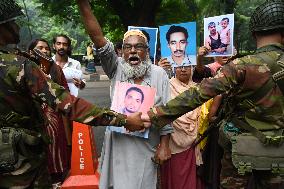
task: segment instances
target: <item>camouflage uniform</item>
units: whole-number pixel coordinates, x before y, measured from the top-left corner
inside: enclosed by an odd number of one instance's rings
[[[191,88],[180,95],[176,98],[168,102],[166,106],[161,106],[153,108],[149,113],[153,122],[157,127],[161,127],[168,123],[169,123],[182,115],[194,109],[213,97],[219,94],[226,93],[229,91],[240,101],[251,95],[255,91],[270,79],[270,70],[262,59],[257,56],[258,53],[265,53],[277,61],[284,51],[284,46],[280,44],[275,44],[259,48],[254,55],[249,55],[239,59],[236,59],[224,66],[220,72],[213,78],[205,78],[198,87]],[[267,119],[267,121],[276,123],[283,116],[284,108],[281,106],[284,102],[284,98],[278,86],[275,83],[275,88],[271,89],[267,96],[257,102],[256,108],[260,108],[264,111],[262,117]],[[250,109],[249,112],[255,113],[255,109]]]
[[[106,109],[101,109],[89,103],[82,99],[73,97],[63,88],[45,77],[43,73],[36,64],[25,58],[14,54],[8,53],[9,49],[0,49],[0,113],[2,120],[0,121],[1,127],[15,127],[22,132],[45,138],[42,126],[43,121],[40,106],[41,103],[45,103],[54,109],[70,118],[70,119],[90,125],[114,125],[121,126],[125,124],[125,116]],[[32,188],[50,188],[45,161],[46,157],[45,153],[46,147],[46,141],[35,145],[25,144],[19,148],[19,159],[16,171],[8,173],[0,174],[0,188],[6,188],[15,187],[24,188],[30,186],[33,182]],[[5,117],[12,111],[20,115],[12,125],[5,123]]]
[[[152,122],[158,127],[160,127],[174,120],[187,112],[191,111],[209,99],[219,94],[223,94],[227,97],[224,104],[225,120],[221,122],[220,135],[219,139],[225,151],[222,161],[221,182],[221,188],[243,188],[247,187],[252,188],[284,188],[283,170],[282,163],[283,153],[284,105],[284,48],[283,44],[284,28],[284,0],[267,0],[257,8],[253,13],[250,20],[250,29],[252,33],[256,38],[259,47],[254,54],[230,61],[214,78],[208,79],[204,79],[199,86],[192,88],[178,96],[163,106],[153,108],[148,113]],[[248,149],[253,140],[259,145],[253,145],[253,149]],[[265,136],[264,131],[268,131],[274,134]],[[245,175],[246,172],[250,172],[251,176]],[[276,172],[275,165],[280,167]],[[265,158],[271,154],[273,158]],[[272,149],[268,154],[266,149]],[[241,148],[243,150],[239,155],[238,153]],[[276,158],[282,158],[278,162]],[[254,139],[249,141],[249,137]]]
[[[250,55],[239,59],[236,59],[224,66],[220,72],[213,78],[209,79],[204,79],[197,87],[189,89],[174,99],[170,101],[164,106],[154,107],[149,113],[152,122],[159,128],[186,113],[194,109],[211,98],[219,94],[226,93],[230,93],[234,96],[236,101],[233,103],[241,102],[245,99],[248,98],[271,78],[271,73],[269,68],[260,56],[261,54],[266,55],[277,62],[284,53],[284,46],[280,44],[271,45],[259,48],[254,55]],[[257,101],[254,108],[244,110],[252,117],[248,117],[253,120],[261,118],[260,122],[266,122],[283,128],[284,122],[283,118],[284,106],[284,97],[276,83],[273,86],[266,95]],[[241,188],[245,186],[248,177],[241,177],[236,175],[236,170],[232,165],[229,154],[225,153],[222,163],[225,163],[222,169],[226,168],[227,171],[221,173],[221,184],[226,188]],[[231,182],[232,186],[228,187],[227,182]]]

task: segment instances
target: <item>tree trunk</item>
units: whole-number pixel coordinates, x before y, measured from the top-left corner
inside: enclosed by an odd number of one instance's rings
[[[109,0],[109,5],[114,9],[115,13],[116,14],[120,17],[123,25],[126,30],[128,26],[146,26],[151,27],[155,26],[155,17],[158,9],[161,3],[161,0],[137,0],[130,2],[130,0]]]
[[[234,9],[236,4],[236,0],[225,0],[224,3],[224,13],[226,14],[230,14],[234,12]]]

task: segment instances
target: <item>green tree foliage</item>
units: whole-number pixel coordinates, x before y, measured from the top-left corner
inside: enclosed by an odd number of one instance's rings
[[[257,5],[266,0],[177,0],[90,0],[93,11],[99,21],[106,36],[113,41],[117,41],[121,39],[128,26],[141,26],[156,27],[167,24],[193,21],[197,21],[197,40],[199,45],[203,45],[203,18],[219,15],[233,13],[235,14],[235,20],[234,43],[238,50],[243,51],[247,51],[251,50],[255,47],[249,31],[248,24],[250,15]],[[84,51],[85,45],[89,39],[85,33],[82,24],[75,0],[17,0],[20,1],[26,1],[28,12],[30,18],[30,22],[25,24],[31,27],[33,37],[44,37],[50,40],[56,33],[68,33],[74,43],[75,47],[78,51]],[[27,28],[24,33],[28,34]]]
[[[21,42],[20,47],[25,50],[31,39],[38,38],[43,38],[48,40],[52,47],[52,41],[53,37],[59,34],[64,34],[68,35],[71,39],[74,50],[73,53],[77,54],[78,53],[84,53],[87,45],[86,45],[88,41],[90,41],[89,37],[86,34],[84,28],[80,25],[76,25],[72,22],[67,19],[63,20],[60,16],[46,16],[44,13],[44,8],[41,3],[37,3],[36,1],[26,1],[28,0],[22,1],[18,1],[21,5],[26,4],[27,11],[29,22],[24,17],[19,21],[22,26],[21,33]],[[28,29],[29,27],[31,30],[31,37],[30,37]]]
[[[196,5],[194,1],[161,0],[90,0],[92,9],[99,21],[105,34],[113,41],[117,41],[121,39],[128,26],[141,26],[156,27],[163,24],[168,24],[172,23],[194,21],[196,13]],[[79,17],[78,9],[76,7],[75,0],[66,1],[62,0],[35,0],[42,5],[43,14],[47,16],[52,16],[54,15],[59,18],[59,22],[63,22],[67,20],[71,21],[75,24],[81,25],[81,21]]]
[[[184,22],[195,21],[196,17],[196,12],[197,8],[195,2],[193,1],[188,1],[188,3],[185,3],[185,1],[168,0],[164,0],[161,4],[161,5],[156,14],[156,26],[157,26],[174,23],[180,23]]]
[[[235,18],[236,16],[235,23],[235,30],[234,34],[235,38],[235,45],[237,46],[237,50],[240,52],[246,52],[253,51],[255,48],[255,43],[252,42],[253,40],[251,33],[249,29],[249,23],[250,17],[255,8],[260,4],[266,1],[264,0],[239,0],[235,8]]]

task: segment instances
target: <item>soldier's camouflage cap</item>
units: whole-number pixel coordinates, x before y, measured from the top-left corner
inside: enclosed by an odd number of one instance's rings
[[[256,8],[251,17],[250,22],[250,31],[253,32],[266,31],[271,30],[284,28],[284,0],[268,0]]]
[[[14,1],[16,0],[0,0],[0,24],[2,24],[13,20],[20,16],[24,15],[22,11],[21,12],[21,7]]]

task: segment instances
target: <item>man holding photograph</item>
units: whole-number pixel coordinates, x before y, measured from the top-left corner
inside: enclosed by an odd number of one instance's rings
[[[105,136],[104,145],[101,157],[101,166],[100,189],[114,188],[119,189],[131,188],[140,189],[152,189],[156,188],[157,180],[157,166],[150,160],[154,156],[155,162],[160,164],[170,158],[171,154],[169,148],[169,135],[173,130],[169,124],[161,130],[150,128],[149,133],[149,138],[145,139],[140,137],[131,136],[110,131],[106,131]],[[160,67],[152,64],[149,55],[149,46],[147,38],[140,30],[129,30],[124,35],[122,49],[122,59],[118,58],[114,50],[112,43],[105,38],[101,30],[101,28],[96,18],[93,14],[88,0],[77,0],[85,27],[96,48],[101,61],[102,66],[105,72],[112,81],[111,90],[111,98],[113,98],[114,88],[114,84],[118,81],[141,85],[156,88],[155,105],[161,105],[166,103],[169,99],[169,81],[166,72]]]

